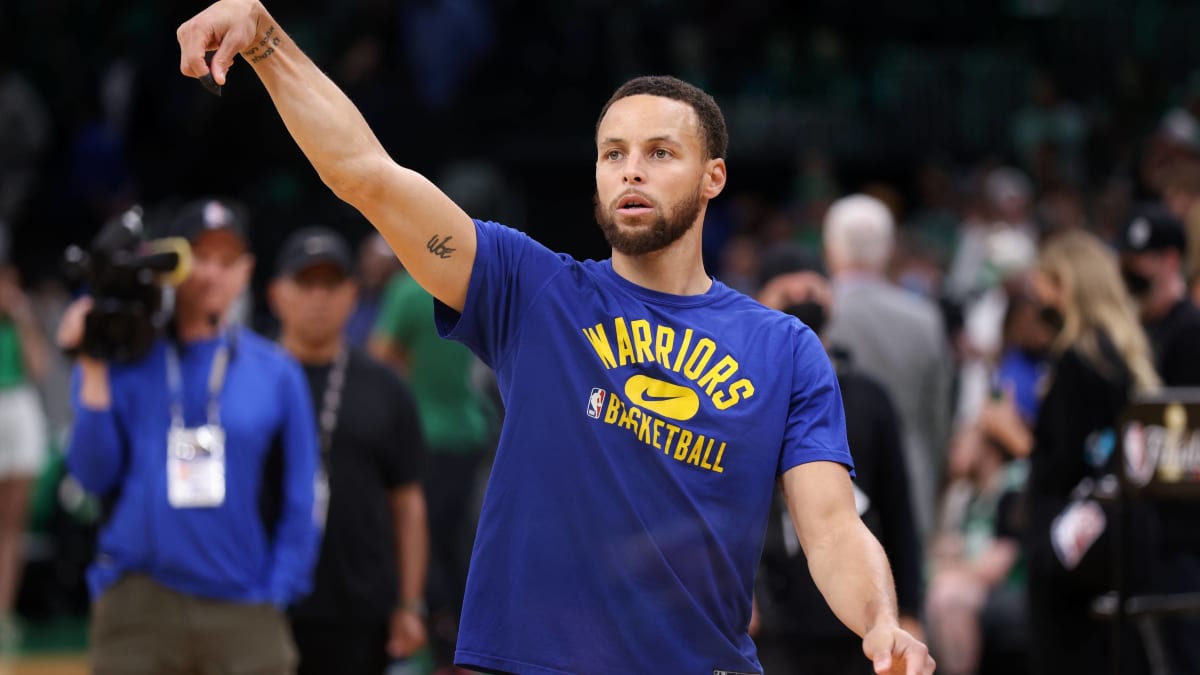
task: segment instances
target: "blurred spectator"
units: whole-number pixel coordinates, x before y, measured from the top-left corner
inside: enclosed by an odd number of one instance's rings
[[[1164,384],[1168,386],[1200,386],[1200,310],[1187,298],[1183,274],[1184,254],[1187,244],[1183,222],[1157,204],[1140,207],[1128,220],[1117,241],[1122,276],[1129,292],[1137,303]]]
[[[1075,230],[1051,239],[1042,250],[1033,277],[1033,289],[1047,319],[1058,330],[1053,345],[1054,365],[1035,425],[1028,480],[1026,546],[1028,556],[1032,673],[1107,672],[1113,659],[1111,626],[1090,616],[1090,606],[1096,595],[1108,588],[1110,553],[1097,545],[1104,528],[1094,526],[1101,506],[1087,497],[1087,481],[1101,470],[1111,453],[1116,420],[1134,392],[1144,392],[1159,386],[1150,349],[1130,297],[1123,284],[1115,256],[1093,235]],[[1123,661],[1128,673],[1142,672],[1145,664],[1131,633],[1121,636]]]
[[[859,515],[883,545],[894,571],[901,622],[913,635],[921,635],[920,613],[922,552],[913,515],[906,462],[901,446],[900,420],[888,394],[877,380],[857,370],[846,356],[832,353],[845,411],[849,446],[855,461],[855,497]],[[759,623],[756,641],[765,673],[811,672],[829,675],[873,673],[872,665],[861,658],[861,640],[834,616],[809,574],[807,561],[790,522],[785,501],[777,491],[767,532],[756,595]],[[797,268],[768,279],[758,298],[763,304],[798,317],[820,336],[833,301],[831,287],[814,260],[803,262],[796,258]]]
[[[959,243],[947,273],[945,292],[952,298],[965,303],[994,282],[993,271],[987,265],[990,238],[995,231],[1015,230],[1036,241],[1037,237],[1032,210],[1033,202],[1033,185],[1024,173],[1011,167],[1000,167],[987,171],[980,186],[984,209],[978,222],[967,221],[960,233]]]
[[[1200,159],[1200,88],[1200,79],[1185,90],[1184,96],[1161,115],[1157,125],[1146,138],[1138,166],[1139,176],[1145,189],[1154,196],[1164,196],[1168,174],[1172,167],[1181,162],[1190,162]]]
[[[386,286],[393,276],[402,269],[398,259],[381,235],[373,230],[359,242],[356,274],[357,278],[357,299],[353,311],[345,325],[346,338],[352,347],[366,347],[377,318]]]
[[[956,424],[970,423],[979,412],[991,389],[991,376],[1004,348],[1004,322],[1010,297],[1023,293],[1028,273],[1035,261],[1037,253],[1036,243],[1022,230],[1004,228],[990,231],[985,242],[986,250],[981,285],[974,296],[963,307],[965,350],[959,367],[957,399],[955,406]]]
[[[926,609],[931,647],[942,672],[957,675],[978,673],[986,663],[993,667],[987,672],[1024,672],[1023,668],[995,669],[997,658],[1020,659],[1025,655],[1027,614],[1023,572],[1020,568],[1020,533],[1013,526],[1015,503],[1024,483],[1028,465],[1012,458],[1007,449],[982,428],[974,428],[953,444],[949,463],[952,481],[940,518],[942,522],[932,544],[931,577]]]
[[[1021,526],[1019,499],[1029,467],[1023,458],[1029,453],[1038,398],[1053,334],[1039,317],[1038,306],[1025,295],[1016,294],[1007,302],[1002,358],[993,368],[993,394],[973,420],[959,429],[949,451],[948,485],[943,495],[938,531],[932,544],[927,620],[940,670],[949,673],[1003,673],[1027,671],[1028,619],[1024,570],[1020,554]]]
[[[1184,269],[1186,276],[1187,292],[1194,304],[1200,305],[1200,160],[1186,160],[1173,163],[1166,171],[1163,180],[1163,201],[1169,211],[1184,223],[1187,247],[1184,253]]]
[[[440,665],[451,666],[477,515],[472,497],[493,438],[496,420],[486,395],[471,384],[477,358],[462,344],[440,338],[435,328],[432,297],[409,274],[402,272],[390,280],[370,344],[371,354],[403,372],[415,394],[428,451],[424,488],[428,504],[431,542],[430,571],[427,593],[435,654]]]
[[[20,635],[14,611],[24,560],[24,538],[32,485],[42,470],[47,450],[46,420],[36,384],[45,374],[48,367],[49,347],[28,297],[21,287],[16,269],[0,262],[0,655],[16,647]]]
[[[73,381],[74,423],[67,455],[68,469],[84,488],[104,500],[105,510],[94,563],[87,572],[93,603],[89,642],[92,667],[98,672],[293,672],[297,655],[282,609],[309,591],[317,541],[313,515],[313,492],[317,458],[315,424],[304,377],[298,364],[278,347],[244,327],[227,324],[228,309],[249,283],[255,259],[247,248],[246,225],[235,210],[217,198],[185,205],[170,229],[191,242],[192,270],[177,290],[168,337],[157,337],[145,354],[124,362],[106,363],[86,351],[80,352]],[[93,299],[84,296],[66,310],[57,340],[65,350],[81,347]]]
[[[893,251],[894,224],[891,213],[881,201],[865,195],[854,195],[837,200],[830,208],[824,223],[824,253],[833,288],[833,310],[824,336],[833,349],[846,350],[854,365],[880,381],[899,410],[904,438],[903,445],[911,479],[914,510],[922,540],[931,532],[936,493],[942,472],[951,411],[951,378],[949,352],[941,313],[937,306],[890,283],[884,275]]]
[[[284,242],[270,293],[272,307],[281,322],[280,344],[299,360],[304,369],[318,421],[320,466],[316,495],[317,520],[325,526],[312,593],[291,610],[291,621],[300,659],[300,675],[331,673],[382,675],[390,658],[407,658],[425,643],[424,588],[429,553],[425,503],[420,484],[423,444],[415,401],[407,385],[390,370],[344,340],[342,330],[356,303],[352,255],[346,242],[332,229],[313,227],[297,231]]]
[[[1126,286],[1135,299],[1156,360],[1159,375],[1167,387],[1200,387],[1200,309],[1187,297],[1183,273],[1183,255],[1187,245],[1184,224],[1168,211],[1156,205],[1141,208],[1129,219],[1118,240],[1121,270]],[[1164,501],[1157,504],[1162,548],[1154,556],[1160,564],[1155,574],[1156,590],[1163,593],[1200,592],[1200,505],[1182,501]],[[1200,621],[1195,617],[1168,617],[1160,619],[1170,672],[1200,672],[1200,646],[1194,638],[1200,634]]]
[[[1003,325],[1003,345],[992,382],[990,399],[984,410],[996,411],[996,403],[1010,404],[1017,419],[1031,430],[1036,420],[1050,367],[1051,346],[1056,335],[1054,327],[1047,322],[1027,287],[1010,294]],[[1004,442],[1010,453],[1017,456],[1026,455],[1029,450],[1028,443],[1020,443],[1010,439]],[[1019,426],[1012,431],[1020,431]]]

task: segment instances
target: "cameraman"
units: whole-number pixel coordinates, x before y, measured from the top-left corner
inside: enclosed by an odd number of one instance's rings
[[[189,239],[193,257],[192,272],[177,289],[173,322],[145,355],[126,363],[106,363],[81,352],[73,381],[74,422],[67,457],[68,469],[86,489],[105,498],[107,510],[88,582],[94,601],[90,640],[94,673],[294,672],[296,657],[283,609],[309,590],[318,534],[313,521],[313,489],[316,464],[315,424],[303,372],[281,348],[243,327],[229,327],[223,317],[250,280],[254,260],[248,249],[244,218],[224,201],[205,200],[185,206],[174,222],[174,233]],[[84,343],[84,324],[92,302],[85,297],[67,311],[59,331],[59,346],[70,349]]]

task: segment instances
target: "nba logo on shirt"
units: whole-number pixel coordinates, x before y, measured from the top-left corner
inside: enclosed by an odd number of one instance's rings
[[[594,419],[599,419],[603,408],[603,404],[606,396],[606,390],[599,388],[593,388],[589,396],[587,410],[587,415]]]

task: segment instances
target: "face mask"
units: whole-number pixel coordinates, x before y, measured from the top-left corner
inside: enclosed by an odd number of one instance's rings
[[[799,319],[819,335],[826,320],[826,315],[824,305],[816,302],[807,301],[788,306],[784,312],[793,316]]]
[[[1151,290],[1152,284],[1152,279],[1133,270],[1122,268],[1121,273],[1122,277],[1127,288],[1134,297],[1140,297],[1144,296]]]
[[[1039,310],[1039,318],[1057,334],[1062,331],[1065,323],[1065,319],[1062,313],[1058,308],[1048,305],[1042,305]]]

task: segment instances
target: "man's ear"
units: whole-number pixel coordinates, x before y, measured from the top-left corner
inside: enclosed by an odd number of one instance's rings
[[[705,180],[701,195],[710,201],[721,193],[725,187],[727,176],[725,159],[717,158],[708,161],[706,168]]]

